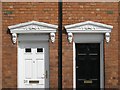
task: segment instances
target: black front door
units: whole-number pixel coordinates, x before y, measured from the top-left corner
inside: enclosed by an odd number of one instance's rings
[[[88,88],[86,89],[91,88],[96,88],[96,90],[99,90],[100,88],[100,44],[98,43],[76,43],[76,89],[79,90],[81,90],[78,88],[85,88],[83,89]]]

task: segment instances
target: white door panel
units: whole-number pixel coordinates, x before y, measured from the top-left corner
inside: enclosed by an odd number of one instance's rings
[[[37,72],[37,77],[38,79],[42,79],[45,78],[45,74],[44,76],[45,72],[43,71],[44,67],[44,61],[42,60],[37,60],[36,62],[37,66],[36,64]]]
[[[32,67],[33,67],[32,63],[32,59],[25,59],[25,78],[27,79],[31,79],[32,77]]]
[[[48,46],[48,42],[24,42],[22,41],[18,43],[18,88],[49,88],[49,55],[48,50],[49,50]]]

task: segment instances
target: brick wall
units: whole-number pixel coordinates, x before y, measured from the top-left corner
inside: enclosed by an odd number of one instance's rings
[[[114,27],[111,34],[111,40],[109,44],[107,45],[105,41],[104,47],[105,45],[104,49],[105,53],[104,52],[105,66],[105,87],[108,88],[118,88],[118,3],[99,3],[85,3],[79,2],[81,3],[63,3],[63,26],[66,25],[70,24],[79,23],[84,21],[88,21],[88,20],[102,23],[112,25]],[[73,83],[72,84],[73,80],[72,80],[73,78],[73,65],[72,67],[73,59],[73,49],[72,51],[73,46],[67,42],[67,36],[64,32],[63,37],[63,87],[66,88],[72,87]]]
[[[2,87],[2,72],[1,74],[2,70],[2,3],[0,1],[0,30],[1,28],[0,35],[0,90]]]
[[[2,15],[3,20],[2,22],[3,26],[2,31],[2,50],[3,48],[2,57],[2,66],[3,70],[2,73],[3,77],[2,79],[3,83],[2,84],[3,88],[8,88],[17,87],[17,45],[13,45],[11,40],[11,36],[9,33],[8,26],[11,25],[18,24],[24,22],[35,20],[36,21],[44,22],[58,25],[58,3],[24,3],[10,3],[6,2],[2,3],[2,8],[3,10]],[[105,54],[104,52],[105,62],[105,87],[108,88],[118,88],[118,4],[117,2],[111,3],[81,3],[83,2],[75,3],[69,3],[65,2],[67,3],[63,3],[63,26],[65,25],[77,23],[84,21],[88,21],[89,20],[111,25],[114,27],[111,34],[111,40],[109,44],[104,43],[104,48]],[[68,43],[67,39],[67,35],[65,30],[63,30],[63,53],[62,51],[63,57],[63,72],[62,77],[63,75],[63,88],[72,88],[73,86],[73,45]],[[53,45],[50,41],[50,87],[52,88],[56,88],[59,86],[57,85],[58,79],[57,71],[58,69],[58,35],[57,33],[55,42]]]
[[[57,26],[58,20],[58,3],[10,3],[6,2],[8,3],[2,3],[2,8],[3,10],[2,15],[3,20],[2,37],[3,43],[2,41],[3,54],[2,52],[3,56],[2,60],[3,62],[3,70],[2,74],[3,76],[2,80],[3,82],[2,84],[3,88],[12,88],[17,87],[17,45],[13,45],[11,39],[11,35],[9,33],[8,26],[21,23],[24,22],[35,20],[36,21],[44,22],[52,24],[56,24]],[[53,45],[50,41],[50,87],[52,88],[56,88],[58,86],[57,83],[57,61],[58,53],[57,55],[58,50],[57,45],[58,40],[56,35],[56,41]]]
[[[119,67],[118,68],[119,78],[118,76],[119,84],[119,89],[120,87],[120,1],[118,7],[119,5],[118,9],[119,8],[118,12],[119,14],[118,20],[119,24],[118,23],[119,28],[118,26],[119,31],[118,29],[118,34],[119,38],[118,36],[119,44],[118,42],[119,52],[118,54],[119,58],[118,56],[119,63],[118,61],[119,66],[118,64]]]

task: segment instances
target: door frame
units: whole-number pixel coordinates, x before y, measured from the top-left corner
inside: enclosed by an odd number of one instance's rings
[[[14,25],[8,26],[8,28],[10,31],[11,35],[11,39],[14,45],[15,44],[17,43],[17,59],[16,57],[17,61],[17,77],[18,77],[17,79],[19,79],[19,78],[18,73],[21,73],[19,72],[18,71],[18,60],[19,62],[18,58],[19,48],[18,42],[21,41],[32,41],[30,40],[35,41],[46,41],[46,39],[49,44],[50,40],[53,44],[55,41],[55,34],[58,28],[58,25],[55,25],[47,23],[35,21],[31,21],[27,22],[21,23]],[[19,84],[17,80],[17,86],[17,88]],[[24,38],[21,36],[24,35]],[[35,34],[37,35],[34,35]]]
[[[104,88],[104,51],[103,47],[104,45],[104,41],[103,40],[100,42],[91,42],[94,43],[100,43],[100,88]],[[73,87],[75,90],[76,86],[76,53],[75,44],[77,43],[73,41]],[[82,42],[81,41],[81,43],[82,43]],[[84,43],[84,42],[83,41],[83,43]],[[86,41],[86,43],[87,43],[87,42]],[[89,43],[89,42],[88,41],[88,43]]]
[[[66,25],[65,28],[68,35],[68,40],[70,44],[73,40],[73,88],[76,88],[75,73],[76,73],[75,70],[75,43],[100,43],[100,75],[101,73],[100,78],[100,88],[104,88],[104,48],[103,50],[104,44],[104,40],[105,38],[107,45],[110,41],[110,34],[113,28],[113,26],[97,22],[91,21],[84,21],[86,22],[82,22],[69,25]]]

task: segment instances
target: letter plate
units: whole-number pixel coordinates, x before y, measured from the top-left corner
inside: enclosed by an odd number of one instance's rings
[[[84,80],[85,85],[86,84],[90,84],[93,83],[92,80]]]
[[[37,80],[33,80],[28,82],[31,84],[39,84],[39,81]]]

